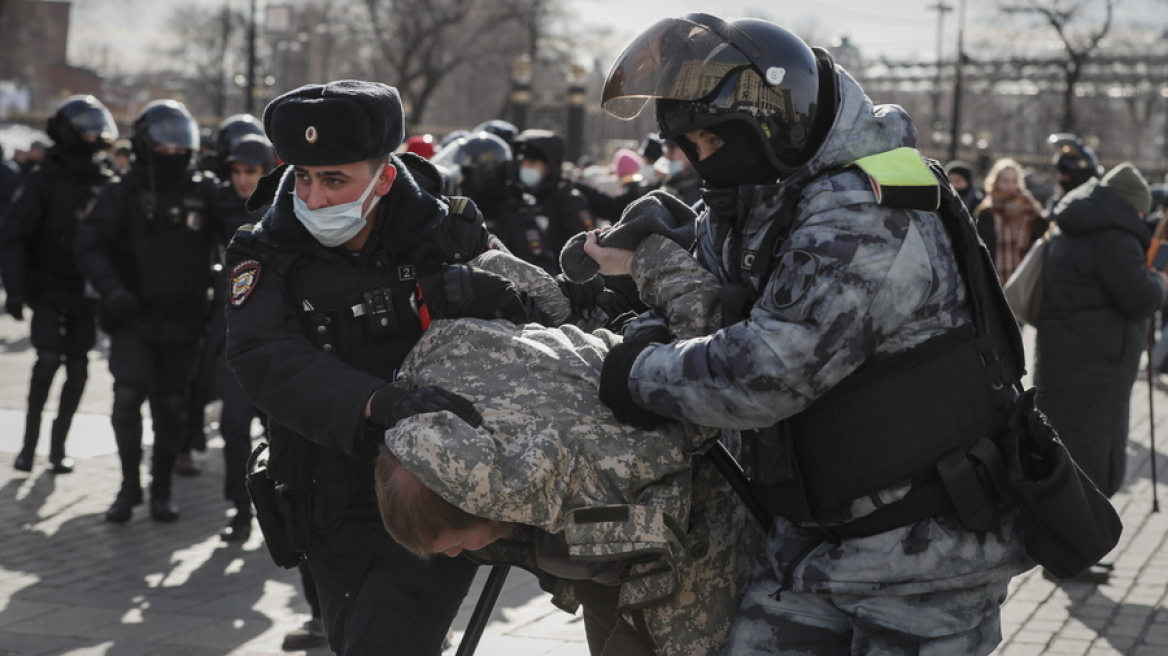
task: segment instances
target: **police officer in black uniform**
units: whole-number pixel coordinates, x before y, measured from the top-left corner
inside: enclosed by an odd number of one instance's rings
[[[218,395],[222,402],[220,414],[220,433],[224,441],[223,454],[225,466],[224,498],[233,505],[236,512],[219,536],[226,542],[243,542],[250,536],[253,517],[250,498],[245,485],[246,465],[251,449],[251,426],[257,416],[262,416],[246,396],[234,375],[227,370],[225,357],[227,280],[225,273],[221,271],[216,280],[216,294],[206,351],[211,364],[218,372]],[[247,133],[228,146],[223,156],[227,178],[220,183],[216,196],[217,209],[224,225],[225,244],[239,228],[255,220],[246,208],[246,202],[258,185],[260,179],[275,167],[275,150],[266,136]]]
[[[483,214],[489,231],[500,239],[510,252],[522,259],[537,265],[554,275],[559,272],[558,253],[550,248],[545,231],[548,220],[540,212],[533,197],[519,189],[511,179],[512,163],[511,149],[502,138],[484,131],[458,139],[445,147],[431,160],[441,168],[445,168],[456,192],[472,199]]]
[[[228,364],[251,400],[270,417],[271,440],[266,479],[274,481],[261,495],[255,474],[248,475],[266,543],[277,563],[289,568],[305,561],[316,582],[328,643],[337,654],[393,653],[439,655],[447,631],[473,579],[476,565],[461,558],[422,562],[394,542],[380,523],[373,483],[373,463],[386,426],[412,414],[448,410],[475,424],[478,414],[466,400],[437,388],[408,389],[393,383],[396,368],[420,336],[428,317],[496,315],[494,308],[515,291],[507,280],[459,264],[488,249],[492,239],[472,202],[441,198],[442,176],[431,163],[411,153],[393,154],[404,138],[401,100],[395,88],[377,83],[348,80],[301,87],[273,100],[263,112],[264,126],[281,160],[289,164],[262,181],[250,204],[275,199],[259,224],[238,231],[228,250]],[[277,495],[279,514],[269,514],[265,500]]]
[[[84,295],[84,278],[78,269],[73,247],[78,223],[99,188],[113,175],[94,156],[111,145],[119,133],[108,108],[93,96],[77,95],[64,100],[47,123],[47,133],[54,141],[43,162],[28,175],[6,220],[0,223],[0,268],[7,291],[6,312],[21,321],[25,303],[32,309],[31,340],[37,353],[30,384],[23,446],[13,466],[18,470],[30,472],[40,431],[42,414],[56,370],[64,363],[66,376],[50,438],[50,461],[52,473],[71,473],[74,464],[65,454],[65,440],[87,382],[88,354],[96,342],[96,316],[93,302]]]
[[[104,517],[110,522],[125,523],[131,518],[132,508],[143,501],[140,468],[142,453],[142,403],[149,399],[154,431],[151,468],[150,513],[153,521],[174,522],[179,514],[170,497],[176,449],[187,421],[187,395],[209,318],[213,260],[222,234],[214,209],[215,179],[191,168],[200,143],[198,126],[181,102],[160,99],[147,104],[135,119],[132,138],[134,158],[129,174],[104,186],[90,211],[78,228],[77,249],[80,268],[101,296],[99,324],[110,336],[110,369],[114,379],[114,398],[111,418],[121,460],[123,480],[120,491]]]
[[[568,239],[579,233],[591,230],[596,227],[592,205],[585,185],[579,185],[563,177],[562,171],[565,149],[564,139],[552,131],[529,129],[518,134],[513,143],[513,150],[517,159],[516,178],[522,189],[534,197],[542,214],[546,219],[547,247],[557,258]],[[619,216],[607,216],[613,223]]]
[[[230,116],[221,121],[216,131],[215,138],[215,156],[211,170],[219,177],[225,181],[230,177],[230,166],[229,159],[235,148],[241,140],[250,135],[255,135],[266,139],[261,121],[251,114],[244,113]]]

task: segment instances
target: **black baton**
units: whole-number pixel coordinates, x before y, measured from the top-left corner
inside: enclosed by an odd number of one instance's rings
[[[510,568],[508,565],[494,565],[491,570],[458,648],[455,656],[472,656],[477,647],[495,604],[501,592]]]

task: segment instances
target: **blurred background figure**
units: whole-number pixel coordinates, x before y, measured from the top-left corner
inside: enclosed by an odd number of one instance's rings
[[[483,132],[488,133],[500,138],[511,148],[514,144],[515,138],[519,135],[520,131],[513,123],[500,119],[492,119],[481,123],[470,130],[469,134],[473,135]]]
[[[449,182],[447,191],[471,198],[483,214],[488,230],[502,241],[509,251],[518,257],[541,267],[554,275],[559,271],[558,252],[551,247],[547,237],[548,217],[541,213],[532,195],[523,192],[512,179],[513,165],[511,149],[501,137],[484,131],[455,140],[436,154],[432,161],[444,170]]]
[[[429,159],[433,157],[437,151],[437,145],[432,134],[423,134],[421,135],[415,135],[407,138],[401,149],[402,152],[409,152],[417,154],[425,159]]]
[[[4,308],[13,317],[22,321],[25,303],[32,312],[30,340],[37,353],[30,382],[23,444],[13,466],[20,471],[31,471],[41,429],[42,415],[57,369],[64,365],[66,378],[61,387],[57,415],[51,427],[49,459],[52,473],[71,473],[73,461],[65,455],[65,442],[88,379],[88,353],[96,344],[96,315],[93,301],[85,296],[85,280],[77,265],[74,246],[78,223],[99,189],[113,175],[96,156],[119,137],[115,121],[105,105],[92,96],[72,96],[60,104],[47,123],[47,134],[55,141],[40,164],[29,171],[0,227],[0,266],[7,294]]]
[[[17,164],[7,158],[2,145],[0,145],[0,221],[3,221],[5,215],[15,193],[20,184],[21,173]]]
[[[974,212],[978,233],[988,250],[994,263],[999,280],[1004,285],[1035,241],[1045,233],[1048,223],[1043,217],[1044,213],[1042,207],[1027,190],[1021,165],[1011,159],[1006,158],[996,161],[986,176],[985,185],[985,196]]]
[[[548,224],[545,230],[548,249],[557,256],[569,238],[581,232],[592,230],[596,225],[590,200],[585,194],[584,186],[564,178],[562,173],[565,145],[563,138],[551,131],[530,129],[520,133],[514,138],[513,151],[517,161],[515,179],[523,190],[534,197],[539,213],[547,218]],[[558,261],[554,273],[559,273]]]
[[[959,195],[972,215],[984,197],[984,193],[977,185],[972,165],[962,160],[952,160],[943,166],[954,189]]]
[[[18,166],[22,177],[25,176],[43,161],[48,147],[44,142],[38,140],[32,142],[27,150],[18,150],[14,155],[13,160]]]
[[[126,173],[130,167],[132,155],[132,150],[130,141],[124,139],[115,142],[112,152],[112,163],[115,173],[120,175]]]
[[[175,474],[186,477],[201,476],[201,470],[195,461],[193,452],[205,452],[208,427],[206,412],[207,405],[219,398],[219,356],[211,349],[222,348],[222,336],[216,336],[216,331],[225,329],[224,324],[217,330],[213,321],[208,326],[210,333],[203,339],[203,349],[189,390],[186,431],[178,448],[175,461]],[[242,175],[246,181],[257,172],[264,170],[263,161],[271,161],[266,170],[274,168],[274,155],[266,160],[262,152],[264,143],[269,143],[258,118],[245,113],[230,116],[223,120],[214,134],[201,134],[200,143],[214,143],[213,147],[202,153],[197,164],[198,170],[209,172],[217,178],[217,198],[221,198],[226,189],[236,189],[234,179],[239,168],[229,161],[238,146],[250,137],[258,137],[260,142],[252,141],[249,149],[245,149],[247,160],[257,162]],[[230,226],[224,226],[223,244],[227,244],[237,227],[251,220],[237,220],[246,197],[236,203],[231,203],[229,211],[237,221]],[[262,173],[258,174],[253,182],[241,182],[241,189],[246,189],[250,184],[249,196]],[[222,268],[223,256],[221,247],[217,260],[217,267]],[[218,309],[220,297],[213,306]]]
[[[104,518],[111,523],[129,522],[133,507],[144,501],[141,479],[142,441],[142,404],[149,400],[154,434],[151,461],[150,516],[156,522],[173,522],[180,516],[172,500],[172,480],[177,450],[188,430],[188,396],[201,354],[210,316],[210,295],[213,285],[213,265],[222,233],[215,210],[215,181],[194,168],[194,156],[199,147],[199,128],[184,105],[171,99],[148,102],[134,121],[132,141],[134,158],[129,174],[105,185],[77,230],[78,267],[100,295],[99,324],[110,336],[109,368],[114,380],[111,420],[122,468],[122,486]]]
[[[1048,144],[1053,151],[1052,164],[1055,168],[1057,187],[1047,206],[1048,210],[1052,209],[1064,195],[1091,179],[1103,176],[1103,169],[1094,151],[1077,136],[1069,133],[1057,133],[1048,136]]]
[[[665,140],[663,157],[666,162],[666,176],[663,182],[663,188],[669,193],[683,200],[687,205],[694,206],[701,198],[702,179],[683,150],[672,140]]]
[[[216,374],[212,377],[217,385],[217,395],[221,400],[219,430],[224,442],[224,497],[236,511],[219,535],[226,542],[244,542],[251,536],[253,514],[250,498],[246,488],[246,464],[251,451],[253,420],[264,417],[247,398],[235,377],[227,368],[225,355],[226,333],[226,300],[228,296],[226,272],[220,266],[215,281],[216,298],[213,305],[205,352],[206,368]],[[246,202],[255,190],[261,177],[275,168],[275,150],[266,136],[248,133],[242,136],[229,146],[223,160],[230,177],[219,184],[216,194],[217,211],[223,222],[223,243],[228,243],[238,228],[259,219],[247,213]],[[192,412],[199,410],[192,403]],[[193,431],[195,422],[189,424]]]
[[[1112,497],[1124,481],[1131,392],[1146,343],[1149,320],[1162,305],[1168,278],[1163,271],[1147,270],[1146,255],[1153,232],[1143,220],[1152,202],[1146,181],[1132,165],[1124,163],[1109,171],[1101,180],[1092,176],[1066,194],[1051,217],[1058,228],[1047,247],[1043,277],[1044,288],[1038,315],[1034,382],[1038,389],[1040,405],[1079,466],[1105,495]],[[1082,573],[1075,580],[1094,583],[1107,582],[1111,567],[1103,562]]]

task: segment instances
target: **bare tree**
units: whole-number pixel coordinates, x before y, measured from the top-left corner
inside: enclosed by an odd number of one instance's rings
[[[227,103],[231,87],[231,71],[239,68],[244,55],[244,30],[248,20],[242,13],[225,5],[220,8],[210,8],[188,5],[176,8],[168,20],[169,27],[178,37],[168,52],[173,59],[177,69],[200,91],[199,95],[207,99],[207,107],[189,107],[193,112],[208,111],[218,120],[227,115]]]
[[[1077,85],[1081,79],[1084,66],[1096,51],[1111,29],[1115,0],[1102,0],[1104,14],[1101,18],[1091,13],[1095,4],[1089,0],[1022,0],[1021,4],[1002,5],[1003,12],[1009,13],[1032,14],[1054,31],[1063,47],[1066,57],[1062,64],[1065,84],[1062,95],[1063,107],[1061,132],[1076,132],[1077,120],[1074,103]]]
[[[543,11],[553,0],[366,0],[370,30],[380,58],[375,65],[390,76],[410,108],[409,119],[412,126],[423,123],[429,101],[441,85],[454,71],[465,65],[485,50],[496,47],[494,39],[503,28],[525,23],[537,11]]]

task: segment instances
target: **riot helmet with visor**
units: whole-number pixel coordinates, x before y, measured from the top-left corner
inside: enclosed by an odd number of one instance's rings
[[[53,116],[48,119],[46,133],[62,150],[89,156],[97,151],[110,147],[117,139],[119,134],[117,125],[107,107],[92,95],[74,95],[64,100],[58,107]]]
[[[447,145],[434,155],[431,161],[441,169],[459,193],[469,197],[479,204],[488,206],[497,202],[506,196],[512,153],[506,141],[495,135],[484,131],[471,136],[463,137]]]
[[[705,129],[734,120],[748,124],[763,143],[769,163],[784,176],[804,165],[819,148],[832,125],[837,104],[833,62],[824,50],[812,49],[795,34],[769,21],[754,19],[723,20],[706,14],[691,14],[683,18],[666,18],[648,29],[624,50],[608,75],[601,104],[607,113],[625,120],[635,118],[649,101],[654,99],[661,138],[677,140],[694,162],[694,153],[679,136],[694,130]]]

